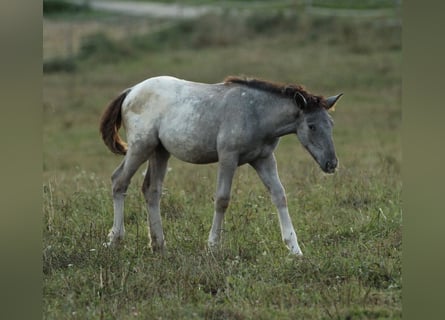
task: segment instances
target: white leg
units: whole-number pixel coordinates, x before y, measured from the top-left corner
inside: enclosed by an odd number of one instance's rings
[[[109,246],[114,246],[119,240],[123,239],[125,233],[124,222],[124,201],[127,189],[130,183],[132,177],[142,163],[147,160],[147,157],[141,154],[132,154],[129,149],[123,161],[115,171],[112,176],[112,187],[113,197],[114,217],[113,226],[108,235],[109,241],[104,245]]]
[[[235,171],[237,167],[237,160],[234,156],[233,158],[220,159],[219,162],[217,182],[217,189],[215,199],[215,208],[212,226],[210,232],[208,240],[208,244],[210,248],[217,246],[220,241],[220,237],[222,229],[222,225],[225,213],[230,201],[230,194],[233,176]]]
[[[123,214],[125,194],[126,188],[120,192],[116,187],[117,179],[121,174],[123,170],[125,163],[125,158],[122,162],[113,173],[112,178],[112,182],[113,204],[114,214],[113,225],[107,236],[109,241],[103,245],[110,246],[115,245],[119,240],[123,239],[125,234],[124,223],[124,218]]]
[[[165,246],[164,237],[160,212],[160,201],[162,193],[162,186],[166,171],[169,157],[169,153],[162,147],[159,147],[149,159],[149,164],[142,188],[143,193],[147,203],[148,214],[147,218],[149,226],[149,236],[151,240],[151,246],[154,251],[163,251]]]
[[[270,193],[273,202],[278,209],[281,232],[283,241],[292,253],[298,255],[303,255],[297,241],[297,236],[295,231],[288,211],[287,202],[285,191],[281,183],[278,175],[275,157],[272,153],[269,157],[258,159],[251,163],[257,172],[262,181]]]

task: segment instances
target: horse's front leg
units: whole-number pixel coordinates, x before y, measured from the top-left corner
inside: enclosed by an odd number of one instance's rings
[[[220,241],[220,237],[222,229],[222,225],[225,213],[229,204],[230,199],[230,195],[233,177],[238,164],[238,159],[234,156],[227,156],[225,157],[220,157],[219,161],[217,181],[217,188],[215,197],[214,208],[214,214],[213,221],[208,240],[208,244],[210,248],[217,246]]]
[[[276,161],[273,153],[268,156],[268,157],[255,160],[251,164],[257,172],[262,181],[270,193],[273,202],[278,209],[282,238],[286,245],[293,254],[302,255],[302,252],[297,241],[297,236],[295,231],[288,211],[287,202],[285,191],[281,183],[278,175]]]

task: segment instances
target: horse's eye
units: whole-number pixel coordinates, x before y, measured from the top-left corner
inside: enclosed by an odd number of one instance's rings
[[[316,126],[312,124],[307,126],[310,127],[308,128],[312,131],[316,131]]]

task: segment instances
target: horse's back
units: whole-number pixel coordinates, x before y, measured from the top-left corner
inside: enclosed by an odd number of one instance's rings
[[[162,107],[165,113],[165,108],[174,109],[186,108],[192,104],[197,107],[210,103],[215,95],[225,89],[219,84],[207,84],[188,81],[169,76],[159,76],[144,80],[133,87],[127,97],[123,109],[123,113],[130,112],[140,114],[146,111],[151,113],[155,112],[154,108]]]
[[[155,144],[161,142],[168,151],[181,160],[194,163],[203,163],[216,162],[218,157],[216,149],[218,130],[221,119],[221,110],[218,106],[220,96],[223,90],[222,86],[187,81],[168,76],[162,76],[148,79],[134,86],[131,90],[123,105],[122,113],[129,146],[134,145],[140,145]]]

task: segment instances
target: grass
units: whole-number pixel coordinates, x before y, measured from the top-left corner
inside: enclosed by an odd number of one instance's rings
[[[401,318],[401,238],[402,218],[401,203],[400,88],[400,42],[398,30],[383,21],[336,21],[332,25],[323,20],[300,19],[294,30],[275,29],[265,34],[242,24],[234,25],[240,31],[228,42],[199,40],[206,29],[217,37],[234,31],[213,16],[194,25],[180,36],[187,37],[182,43],[168,40],[177,34],[168,34],[161,44],[147,49],[135,44],[136,38],[113,42],[132,51],[104,64],[94,52],[88,59],[77,59],[77,69],[70,73],[57,72],[44,75],[43,110],[44,120],[43,207],[43,318],[48,319],[253,319],[394,319]],[[123,89],[150,76],[166,74],[203,82],[219,82],[227,75],[241,73],[276,80],[302,83],[313,92],[328,95],[345,92],[333,116],[335,120],[334,137],[341,168],[334,176],[324,175],[293,136],[283,137],[276,153],[280,174],[287,192],[290,212],[305,256],[301,259],[290,256],[280,238],[278,217],[266,191],[251,168],[245,166],[238,168],[232,191],[232,199],[225,221],[222,247],[214,253],[205,249],[212,218],[216,165],[190,165],[172,158],[165,182],[161,207],[168,250],[164,256],[153,254],[148,245],[146,211],[141,191],[142,169],[135,175],[128,191],[125,210],[126,240],[118,250],[108,250],[101,246],[112,223],[112,205],[110,191],[110,174],[122,159],[108,152],[98,135],[98,119],[105,105]],[[139,36],[148,41],[155,41],[149,36]],[[218,26],[210,29],[212,21]]]

